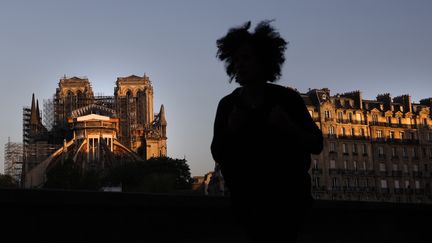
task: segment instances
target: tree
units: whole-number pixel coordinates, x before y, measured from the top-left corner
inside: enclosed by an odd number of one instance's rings
[[[75,164],[72,159],[65,159],[67,160],[57,162],[57,164],[47,172],[47,180],[43,188],[67,189],[77,189],[79,184],[80,176],[80,169]]]
[[[47,181],[44,186],[44,188],[66,189],[71,190],[98,190],[101,184],[100,179],[99,173],[93,170],[82,172],[81,168],[77,165],[76,165],[72,159],[67,159],[62,162],[58,162],[52,169],[47,172]]]
[[[18,183],[17,182],[12,176],[3,174],[0,174],[0,188],[16,188],[18,187]]]
[[[167,157],[161,157],[157,158],[152,158],[144,162],[130,162],[118,167],[113,168],[103,182],[106,184],[122,185],[122,191],[147,192],[171,192],[181,190],[187,190],[191,189],[192,180],[189,167],[184,159],[175,159]]]

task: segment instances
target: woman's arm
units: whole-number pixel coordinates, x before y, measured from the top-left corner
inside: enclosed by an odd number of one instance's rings
[[[295,91],[288,90],[284,95],[283,102],[284,107],[280,106],[274,107],[269,116],[269,123],[279,131],[283,134],[291,138],[295,138],[298,145],[306,151],[313,154],[319,154],[323,148],[323,138],[321,130],[317,126],[311,117],[301,96]]]
[[[211,145],[211,151],[213,158],[215,162],[222,165],[228,156],[229,152],[228,153],[229,147],[228,140],[228,127],[227,123],[228,119],[228,100],[226,96],[219,102],[216,113],[214,125],[213,137]]]

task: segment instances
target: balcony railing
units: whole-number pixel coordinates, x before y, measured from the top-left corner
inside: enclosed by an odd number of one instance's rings
[[[372,139],[372,142],[381,143],[386,143],[403,144],[408,144],[417,145],[419,144],[419,140],[417,139],[401,139],[391,138],[387,137],[387,138],[382,137],[380,138],[376,138]]]
[[[391,175],[395,177],[401,177],[402,175],[402,171],[399,170],[395,170],[391,172]]]
[[[401,188],[395,188],[394,191],[395,194],[403,194],[404,192],[405,191]]]
[[[421,188],[419,189],[414,189],[414,193],[417,194],[424,194],[425,192],[425,190]]]
[[[369,125],[374,126],[390,127],[395,128],[400,128],[413,129],[417,127],[415,125],[403,124],[395,123],[379,122],[371,121],[369,124]]]
[[[380,191],[381,193],[386,194],[390,194],[390,189],[388,188],[381,188]]]
[[[354,120],[346,119],[337,119],[338,124],[339,123],[346,124],[356,124],[365,125],[368,123],[365,121]]]
[[[413,177],[422,177],[423,173],[420,171],[413,171],[412,173]]]
[[[320,168],[312,168],[311,172],[312,170],[312,174],[316,174],[321,175],[323,172],[324,171]]]

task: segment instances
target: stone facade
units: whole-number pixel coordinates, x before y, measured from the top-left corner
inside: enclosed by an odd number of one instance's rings
[[[63,77],[60,81],[52,102],[54,123],[51,130],[46,129],[42,124],[38,103],[33,96],[31,108],[24,108],[23,117],[24,162],[23,171],[24,186],[28,187],[41,186],[44,182],[44,175],[56,163],[66,158],[71,159],[84,170],[89,169],[103,170],[121,163],[129,161],[140,161],[155,157],[167,156],[166,129],[167,123],[163,104],[158,114],[153,114],[153,90],[150,79],[145,75],[141,77],[133,75],[128,77],[122,77],[117,79],[114,96],[95,96],[88,78],[70,77],[72,78]]]
[[[332,96],[329,89],[314,89],[302,95],[310,114],[323,133],[324,137],[324,148],[321,154],[312,156],[311,173],[314,197],[318,199],[371,201],[404,202],[432,202],[431,180],[432,152],[432,139],[431,98],[422,100],[418,104],[412,103],[409,94],[393,98],[388,94],[378,95],[376,100],[364,100],[360,91],[356,91]]]

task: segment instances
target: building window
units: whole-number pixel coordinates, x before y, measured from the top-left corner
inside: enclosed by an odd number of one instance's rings
[[[366,144],[362,144],[362,152],[363,154],[367,154],[367,145]]]
[[[338,187],[339,182],[338,184],[338,178],[334,177],[333,176],[332,183],[333,188],[334,187]]]
[[[366,170],[367,169],[366,164],[365,160],[364,162],[363,160],[363,170]]]
[[[413,165],[413,170],[414,172],[418,172],[418,165]]]
[[[358,151],[357,150],[357,146],[358,145],[354,144],[352,146],[352,151],[353,153],[357,153]]]
[[[317,188],[320,187],[320,177],[315,177],[314,183]]]
[[[357,170],[357,161],[353,161],[353,168],[356,172]]]
[[[345,144],[342,144],[343,153],[348,153],[348,151],[347,144],[343,143]]]
[[[395,185],[394,184],[395,189],[399,189],[400,187],[399,180],[396,180],[394,181]]]
[[[387,187],[387,180],[381,180],[381,188],[386,189]]]
[[[344,160],[344,169],[347,170],[348,168],[348,161],[346,160]]]
[[[335,143],[330,143],[330,152],[336,152],[336,148]]]
[[[393,171],[398,171],[398,165],[397,164],[393,164]]]
[[[413,157],[418,157],[417,150],[416,148],[412,148],[412,151]]]
[[[344,136],[346,135],[345,130],[345,129],[343,126],[341,129],[341,135]]]
[[[424,118],[423,121],[423,125],[428,125],[427,118]]]
[[[355,136],[355,129],[353,128],[351,128],[351,134],[349,135],[354,136]]]
[[[416,189],[420,189],[420,181],[416,180],[415,183],[415,187]]]
[[[331,114],[330,111],[327,110],[324,112],[325,118],[331,118]]]
[[[314,168],[317,169],[319,168],[318,164],[318,160],[316,159],[314,159],[313,162]]]
[[[361,135],[362,136],[364,137],[365,136],[365,132],[364,128],[362,128],[360,129]]]
[[[402,118],[401,117],[397,117],[398,123],[400,126],[402,123]]]
[[[352,122],[353,120],[353,115],[350,111],[348,114],[349,122]]]
[[[410,184],[409,180],[405,180],[405,188],[410,188]]]
[[[380,170],[381,172],[385,172],[386,171],[385,164],[384,163],[380,163]]]
[[[372,117],[372,121],[373,123],[377,123],[378,121],[378,115],[377,114],[373,114]]]
[[[396,152],[396,147],[392,147],[392,151],[391,149],[392,153],[392,157],[396,157],[397,153]]]
[[[343,116],[342,112],[338,112],[338,120],[341,121],[343,120]]]
[[[386,117],[387,124],[391,124],[391,117],[387,116],[389,117]]]
[[[395,139],[395,132],[394,131],[390,131],[389,135],[390,139]]]
[[[377,138],[383,138],[383,131],[381,130],[377,130]]]
[[[378,154],[379,156],[383,156],[384,154],[384,148],[380,146],[379,148],[378,146]]]
[[[403,147],[403,157],[406,157],[404,158],[408,157],[407,152],[407,148],[405,147]]]
[[[329,133],[330,135],[334,135],[335,134],[334,129],[333,125],[332,127],[331,125],[329,128]]]
[[[408,173],[408,166],[409,165],[405,164],[403,166],[404,173]]]
[[[335,160],[330,160],[330,169],[335,169],[336,167]]]
[[[404,139],[404,132],[399,132],[399,136],[401,140]]]

